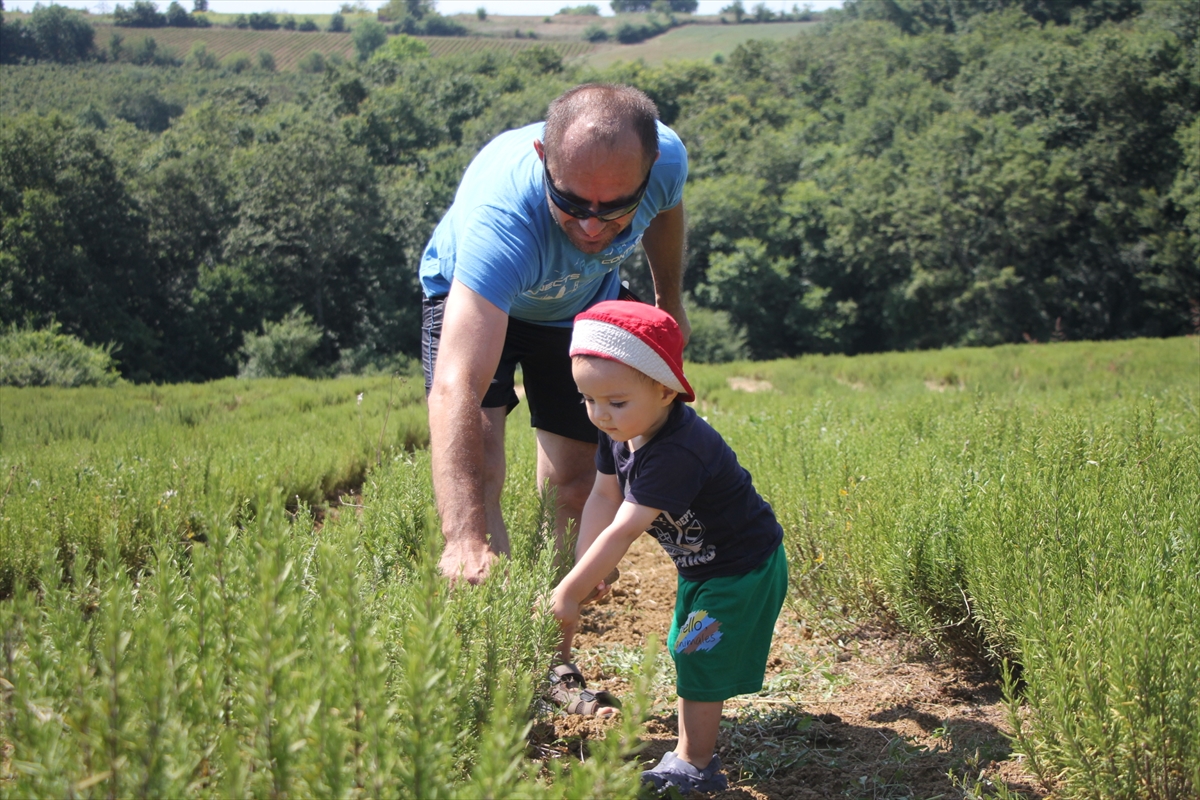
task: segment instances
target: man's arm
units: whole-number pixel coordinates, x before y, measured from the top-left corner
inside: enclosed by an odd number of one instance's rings
[[[474,584],[482,580],[495,556],[488,547],[484,499],[484,443],[481,403],[499,362],[507,328],[507,314],[477,293],[455,280],[445,303],[441,336],[429,402],[433,486],[446,543],[440,566],[447,577],[461,577]]]
[[[682,278],[684,270],[685,236],[685,222],[684,207],[682,201],[674,207],[660,212],[646,228],[642,242],[648,260],[655,289],[655,305],[671,314],[679,325],[685,344],[690,338],[691,329],[682,300]]]

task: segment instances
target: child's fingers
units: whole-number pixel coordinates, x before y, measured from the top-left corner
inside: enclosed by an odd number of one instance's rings
[[[582,602],[581,604],[591,603],[601,599],[609,593],[613,584],[620,578],[620,572],[618,568],[614,567],[606,576],[601,583],[596,586]]]

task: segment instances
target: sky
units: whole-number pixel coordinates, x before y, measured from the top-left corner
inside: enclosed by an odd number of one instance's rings
[[[492,15],[544,16],[552,14],[562,7],[592,3],[600,6],[602,15],[613,15],[608,0],[437,0],[436,9],[443,14],[472,13],[482,5]],[[277,12],[296,15],[333,13],[339,9],[344,0],[209,0],[209,10],[221,13]],[[808,6],[818,11],[841,6],[842,0],[763,0],[771,10],[790,10],[793,5]],[[110,11],[119,0],[55,0],[56,4],[98,12],[104,10]],[[733,0],[699,0],[698,14],[715,14]],[[4,0],[5,9],[30,11],[39,0]],[[367,0],[366,5],[373,9],[385,4],[383,0]],[[747,9],[756,6],[760,0],[742,0]],[[164,11],[171,0],[157,0],[159,9]],[[182,5],[190,11],[193,0],[180,0]],[[133,0],[127,0],[123,4],[130,7]]]

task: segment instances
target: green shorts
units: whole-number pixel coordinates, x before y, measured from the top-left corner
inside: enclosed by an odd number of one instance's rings
[[[678,695],[684,699],[705,702],[722,701],[734,696],[761,690],[775,624],[788,588],[788,573],[784,547],[782,543],[760,566],[748,573],[696,582],[679,577],[674,619],[668,638],[668,647],[676,666]]]

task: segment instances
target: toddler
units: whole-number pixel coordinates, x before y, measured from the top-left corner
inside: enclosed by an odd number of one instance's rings
[[[677,668],[679,744],[641,777],[660,791],[673,784],[681,791],[719,791],[729,785],[714,752],[724,700],[761,689],[775,622],[787,589],[787,567],[780,525],[725,441],[686,404],[696,399],[682,371],[682,334],[671,315],[645,303],[607,300],[576,316],[571,345],[573,375],[592,422],[600,429],[596,481],[582,513],[575,566],[553,592],[553,611],[562,626],[563,639],[553,679],[579,689],[587,702],[574,708],[585,713],[611,713],[607,693],[589,693],[570,658],[581,606],[596,589],[607,592],[606,578],[643,531],[654,536],[673,560],[678,571],[676,607],[667,645]]]

